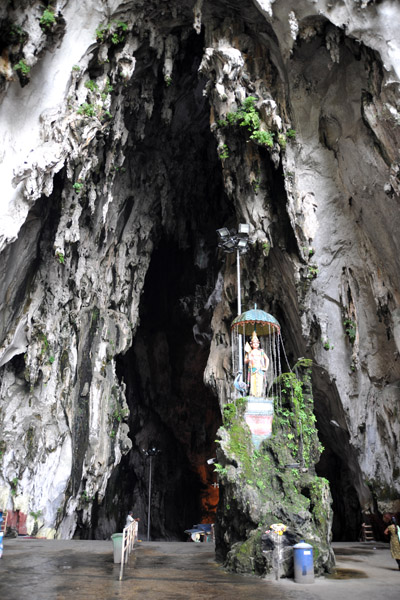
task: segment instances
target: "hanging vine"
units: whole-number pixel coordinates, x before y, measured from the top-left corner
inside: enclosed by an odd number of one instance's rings
[[[323,451],[323,447],[319,441],[316,428],[316,418],[313,411],[313,400],[310,388],[311,360],[303,359],[295,365],[295,370],[306,369],[301,380],[294,372],[284,373],[279,377],[282,389],[282,404],[275,407],[275,413],[273,425],[273,435],[275,439],[278,433],[288,448],[294,460],[299,461],[302,467],[307,468],[318,459],[319,454]]]

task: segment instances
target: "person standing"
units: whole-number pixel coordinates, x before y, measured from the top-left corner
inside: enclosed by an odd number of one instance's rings
[[[126,527],[131,524],[134,520],[133,515],[133,511],[129,511],[126,520],[125,527]]]
[[[392,556],[396,561],[400,571],[400,538],[399,540],[400,533],[400,529],[394,516],[391,516],[391,523],[384,532],[385,535],[390,535],[390,548]]]

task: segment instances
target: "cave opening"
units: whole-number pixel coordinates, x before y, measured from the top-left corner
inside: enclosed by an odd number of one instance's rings
[[[211,325],[219,267],[216,249],[216,229],[233,219],[234,209],[225,194],[215,138],[210,130],[210,106],[203,92],[206,81],[197,74],[205,43],[202,36],[192,33],[186,37],[172,73],[173,85],[166,85],[161,68],[156,72],[151,66],[142,78],[154,86],[154,106],[143,137],[137,130],[140,113],[135,119],[134,97],[144,93],[139,89],[127,90],[126,124],[130,131],[131,143],[125,166],[129,174],[132,196],[145,198],[135,219],[147,211],[152,221],[151,233],[153,245],[139,306],[139,324],[130,349],[116,360],[117,377],[123,386],[130,411],[128,424],[133,447],[122,459],[109,481],[106,494],[94,525],[94,536],[101,537],[112,519],[119,530],[124,524],[129,509],[140,519],[139,536],[147,538],[150,466],[152,464],[150,506],[150,539],[186,539],[185,530],[198,523],[214,523],[219,494],[213,465],[206,462],[216,455],[216,433],[222,421],[217,395],[203,381],[212,336]],[[144,451],[155,447],[160,452],[149,461]]]
[[[319,436],[325,449],[321,456],[320,460],[316,467],[317,474],[329,480],[330,487],[332,498],[333,520],[332,525],[332,541],[358,541],[360,538],[362,519],[361,509],[354,480],[354,475],[347,461],[348,459],[345,452],[346,445],[344,444],[342,453],[335,451],[332,447],[332,442],[324,435],[320,431]]]
[[[142,451],[155,447],[160,451],[152,460],[152,496],[151,539],[184,539],[183,531],[200,522],[213,522],[218,500],[215,471],[206,461],[215,456],[216,432],[221,423],[221,415],[216,395],[202,382],[209,352],[209,314],[202,314],[204,329],[201,333],[196,327],[195,308],[201,275],[193,265],[190,252],[179,250],[174,242],[161,240],[159,248],[154,252],[146,278],[140,309],[140,324],[132,347],[118,362],[118,373],[125,382],[128,403],[131,411],[130,426],[134,446],[129,455],[123,459],[121,467],[127,476],[124,496],[130,498],[128,505],[147,527],[147,509],[150,462]],[[129,479],[129,472],[134,472],[134,479]]]
[[[151,215],[153,248],[139,307],[139,323],[132,346],[125,354],[117,357],[116,366],[118,379],[126,388],[126,396],[130,411],[129,426],[133,446],[111,476],[104,501],[92,516],[94,535],[100,537],[111,514],[117,531],[122,528],[128,511],[140,518],[140,536],[145,538],[148,522],[149,482],[150,462],[143,451],[155,447],[160,451],[152,460],[151,539],[185,539],[184,530],[200,522],[214,522],[218,500],[218,490],[213,466],[206,461],[214,457],[216,432],[221,424],[221,413],[216,394],[204,384],[203,376],[209,354],[213,307],[208,303],[218,279],[215,229],[235,223],[233,203],[225,194],[216,141],[210,130],[210,105],[203,93],[206,82],[198,73],[204,42],[203,36],[192,33],[184,38],[172,74],[172,83],[166,83],[161,66],[154,68],[154,57],[144,54],[137,57],[140,78],[126,92],[125,123],[130,135],[130,143],[124,166],[129,174],[132,197],[141,198],[143,206],[135,217],[139,222],[142,214]],[[334,500],[334,537],[343,539],[344,532],[354,538],[360,514],[350,477],[336,478],[328,460],[321,464],[318,473],[330,479]],[[137,98],[150,97],[149,89],[153,89],[151,117],[142,121]],[[275,187],[273,197],[284,198],[281,171],[274,176],[269,168],[269,184]],[[126,219],[130,218],[130,210],[138,211],[138,201],[126,202]],[[336,504],[342,490],[349,501],[343,509]],[[292,235],[285,245],[291,250],[295,242]],[[278,257],[279,277],[284,270]],[[295,320],[296,314],[289,314],[288,321]]]
[[[314,404],[319,438],[324,449],[319,461],[316,465],[316,472],[318,476],[326,478],[329,482],[332,499],[333,520],[332,525],[332,541],[355,541],[360,539],[361,526],[363,519],[360,497],[363,492],[361,486],[361,477],[354,449],[350,443],[350,438],[343,409],[336,390],[329,380],[325,372],[316,367],[313,371],[313,380]]]

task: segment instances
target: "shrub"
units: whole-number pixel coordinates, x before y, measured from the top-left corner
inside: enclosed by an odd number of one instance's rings
[[[218,126],[223,127],[228,125],[232,126],[237,124],[242,127],[246,127],[250,134],[250,139],[261,145],[272,147],[273,145],[273,133],[271,132],[260,129],[261,121],[259,114],[255,106],[257,98],[253,96],[248,96],[242,103],[241,107],[235,113],[227,113],[226,119],[218,121]]]
[[[29,75],[30,71],[30,66],[28,66],[24,60],[25,59],[21,59],[15,66],[14,64],[14,70],[16,71],[20,71],[22,75],[26,76]]]
[[[41,27],[43,31],[49,31],[53,26],[56,22],[56,18],[53,10],[51,7],[47,7],[44,11],[40,20],[40,27]]]

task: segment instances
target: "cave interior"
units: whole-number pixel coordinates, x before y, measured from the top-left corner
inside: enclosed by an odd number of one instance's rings
[[[140,536],[145,536],[148,527],[149,469],[152,464],[151,515],[150,539],[187,539],[184,530],[202,522],[214,522],[219,495],[216,472],[206,461],[215,456],[217,431],[222,422],[221,411],[215,392],[204,384],[203,376],[210,349],[212,309],[205,308],[225,259],[216,249],[216,229],[223,226],[234,227],[241,218],[236,209],[234,199],[224,191],[222,168],[215,139],[210,130],[210,106],[203,92],[206,81],[197,75],[205,40],[192,32],[187,39],[173,72],[175,101],[172,121],[166,125],[161,114],[161,96],[169,92],[160,69],[151,75],[159,80],[155,90],[159,95],[142,139],[137,138],[134,129],[135,113],[127,111],[125,121],[133,139],[124,165],[134,173],[132,194],[137,193],[141,186],[151,186],[151,174],[161,162],[168,166],[167,199],[161,197],[154,207],[155,228],[154,247],[140,302],[139,321],[132,346],[125,354],[117,356],[117,377],[126,387],[126,396],[130,411],[129,424],[133,446],[110,478],[105,498],[101,506],[93,505],[91,536],[100,538],[106,529],[103,522],[112,514],[120,528],[129,509],[140,519]],[[346,463],[346,443],[342,446],[332,437],[329,425],[321,417],[318,424],[325,450],[316,472],[329,480],[333,499],[333,539],[357,540],[361,519],[360,506],[350,471]],[[271,190],[283,190],[281,169],[274,169],[265,152],[265,170]],[[295,349],[302,347],[299,330],[283,331],[289,359],[297,360]],[[284,194],[280,193],[276,210],[287,228],[288,222],[284,205]],[[144,451],[155,447],[159,452],[149,461]],[[127,89],[127,102],[141,91]],[[279,298],[270,299],[282,314]],[[253,296],[259,298],[260,292],[252,286]],[[315,397],[317,417],[319,395]]]

